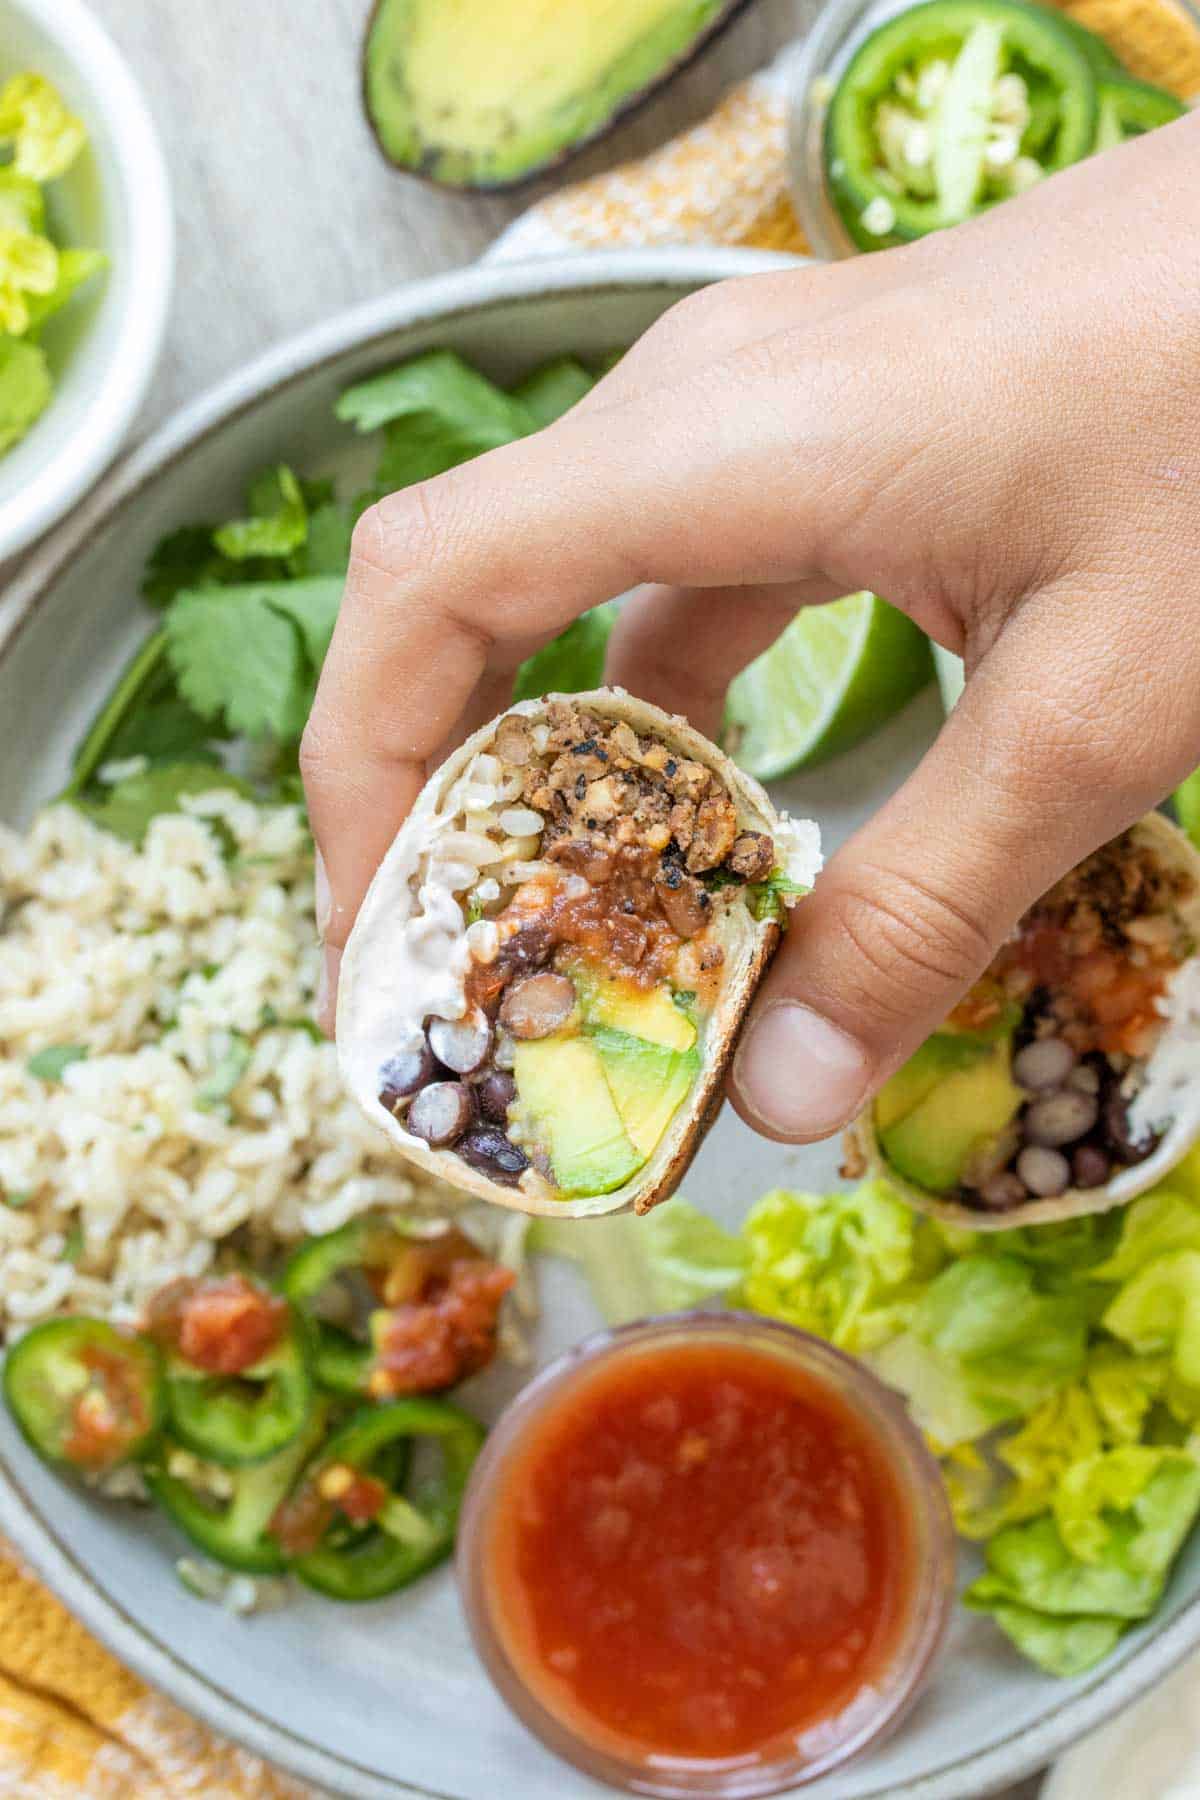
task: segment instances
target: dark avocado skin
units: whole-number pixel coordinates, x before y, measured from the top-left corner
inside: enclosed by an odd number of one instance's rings
[[[665,86],[700,56],[755,0],[727,0],[718,13],[704,26],[682,52],[664,64],[658,76],[614,102],[613,108],[598,125],[512,177],[502,179],[478,178],[450,178],[435,171],[440,152],[431,149],[419,162],[398,161],[388,150],[370,102],[369,49],[378,17],[390,0],[374,0],[362,41],[360,58],[362,103],[365,117],[381,155],[390,166],[442,189],[461,192],[501,193],[518,191],[562,167],[581,151],[604,138],[614,127],[647,105]]]

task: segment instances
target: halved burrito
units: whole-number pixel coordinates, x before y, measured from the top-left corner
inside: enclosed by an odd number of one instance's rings
[[[337,1022],[340,1063],[350,1091],[408,1158],[470,1193],[525,1212],[582,1216],[632,1207],[644,1212],[675,1189],[715,1114],[740,1023],[777,944],[788,907],[810,888],[820,866],[819,829],[778,815],[762,788],[684,721],[612,688],[521,703],[471,737],[428,781],[372,883],[342,960]]]
[[[1161,815],[1152,813],[1082,862],[1026,914],[991,966],[945,1023],[889,1081],[848,1134],[852,1169],[882,1172],[912,1206],[974,1229],[1006,1228],[1100,1211],[1131,1199],[1162,1176],[1200,1135],[1200,858],[1187,838]]]

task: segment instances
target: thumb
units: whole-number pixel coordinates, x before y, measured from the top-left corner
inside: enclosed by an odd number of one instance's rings
[[[730,1096],[747,1123],[777,1140],[810,1141],[831,1135],[853,1117],[876,1088],[934,1031],[989,962],[1022,913],[1072,866],[1159,801],[1174,777],[1146,767],[1145,723],[1112,718],[1112,688],[1091,666],[1088,680],[1069,665],[1061,625],[1048,618],[1031,627],[1032,605],[991,651],[914,775],[869,824],[834,855],[810,896],[792,911],[790,929],[750,1016],[733,1067]],[[1180,745],[1178,761],[1184,769],[1197,748]]]

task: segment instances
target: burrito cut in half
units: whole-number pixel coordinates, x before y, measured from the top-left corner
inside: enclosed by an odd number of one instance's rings
[[[809,890],[820,866],[818,828],[777,814],[763,789],[687,723],[614,688],[522,702],[472,736],[428,781],[374,879],[343,955],[336,1032],[343,1075],[357,1101],[409,1159],[466,1191],[522,1212],[584,1216],[631,1207],[644,1212],[674,1191],[720,1105],[724,1076],[747,1007],[779,941],[787,909]]]
[[[977,1230],[1056,1221],[1128,1201],[1160,1178],[1200,1135],[1200,858],[1188,839],[1162,815],[1152,813],[1079,864],[1025,915],[992,964],[936,1034],[889,1080],[849,1133],[850,1174],[868,1167],[887,1178],[914,1207]]]

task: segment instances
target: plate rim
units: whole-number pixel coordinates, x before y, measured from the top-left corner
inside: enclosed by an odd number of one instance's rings
[[[0,665],[7,660],[64,569],[195,446],[256,405],[328,363],[406,328],[561,293],[662,287],[686,290],[718,279],[784,268],[809,260],[769,252],[711,247],[587,253],[527,262],[485,264],[410,284],[338,314],[258,356],[188,403],[111,471],[76,514],[29,558],[0,602]],[[159,1692],[207,1725],[296,1777],[355,1800],[455,1800],[454,1796],[378,1773],[303,1737],[191,1668],[98,1584],[0,1455],[0,1531],[63,1603],[118,1659]],[[901,1786],[875,1789],[861,1800],[971,1800],[1040,1768],[1071,1743],[1133,1701],[1200,1644],[1200,1591],[1170,1622],[1131,1653],[1125,1663],[1062,1697],[1031,1729],[1014,1731],[991,1748],[967,1753]]]

